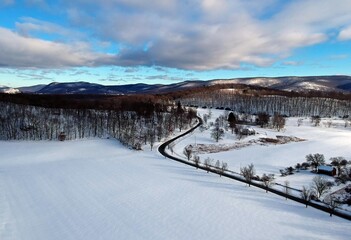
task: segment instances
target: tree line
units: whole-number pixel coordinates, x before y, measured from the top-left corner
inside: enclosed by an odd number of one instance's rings
[[[314,91],[298,93],[299,92],[290,92],[274,90],[262,88],[256,88],[240,86],[232,86],[220,85],[212,88],[204,88],[197,91],[186,92],[179,96],[183,104],[191,106],[226,109],[241,113],[256,114],[264,112],[270,115],[279,114],[289,116],[319,116],[323,117],[332,116],[349,116],[351,113],[351,94],[328,92],[318,92]]]
[[[118,139],[124,144],[134,148],[139,149],[144,145],[148,145],[152,148],[154,143],[166,137],[173,132],[188,128],[196,117],[196,111],[192,109],[186,109],[179,102],[177,105],[173,104],[156,102],[140,103],[138,108],[132,103],[128,106],[123,106],[123,108],[109,109],[69,108],[53,108],[43,107],[0,101],[0,140],[58,140],[64,133],[64,139],[68,140],[93,137],[110,137]]]
[[[186,98],[182,99],[183,104],[201,107],[207,107],[228,109],[236,112],[254,114],[262,112],[272,115],[276,113],[288,116],[319,116],[323,117],[334,116],[349,116],[351,113],[351,101],[325,98],[294,97],[276,96],[253,96],[239,95],[228,93],[214,93],[210,95],[201,93],[196,93]]]

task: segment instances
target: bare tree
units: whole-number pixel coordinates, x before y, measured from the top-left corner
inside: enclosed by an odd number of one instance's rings
[[[324,193],[328,191],[329,187],[328,186],[328,182],[324,177],[320,176],[315,176],[312,180],[312,188],[315,192],[317,194],[317,198],[320,199],[320,198]]]
[[[340,174],[341,171],[341,166],[345,165],[347,164],[347,160],[343,157],[332,157],[331,159],[330,157],[331,164],[336,167],[337,167]]]
[[[151,152],[153,149],[153,147],[156,141],[156,136],[155,131],[154,131],[150,129],[148,132],[149,144],[150,144]]]
[[[207,157],[204,161],[204,165],[207,170],[208,173],[211,166],[213,161],[213,159],[212,159],[208,157],[208,159]]]
[[[326,201],[327,205],[328,204],[330,211],[330,217],[332,217],[333,212],[334,214],[335,209],[339,207],[340,205],[340,203],[334,198],[336,197],[330,196],[329,197]]]
[[[316,126],[316,127],[320,125],[321,119],[321,117],[319,116],[312,116],[311,118],[311,122],[315,124],[313,125]]]
[[[316,170],[318,166],[325,164],[325,159],[323,154],[315,153],[317,154],[310,154],[306,155],[306,160],[311,163],[311,167],[312,165],[315,169]]]
[[[351,181],[351,167],[348,167],[344,166],[341,170],[339,174],[338,179],[341,183],[346,183],[347,181]]]
[[[215,168],[216,170],[220,175],[220,167],[221,165],[219,160],[217,160],[215,164]]]
[[[183,153],[187,158],[188,161],[191,159],[192,155],[193,152],[192,147],[188,146],[184,148]]]
[[[233,112],[230,112],[228,116],[228,119],[229,127],[231,130],[232,134],[234,134],[234,131],[236,127],[237,120],[237,116],[235,116]]]
[[[200,157],[198,155],[194,155],[193,159],[197,169],[198,167],[199,166],[201,162],[200,161]]]
[[[287,195],[291,194],[290,193],[290,183],[287,179],[285,182],[284,180],[284,184],[283,187],[284,185],[284,189],[286,196],[286,201],[287,199]]]
[[[261,178],[262,182],[266,189],[266,194],[268,191],[269,187],[271,187],[274,183],[274,178],[271,176],[264,174],[263,175]]]
[[[228,170],[228,164],[226,162],[222,162],[221,167],[221,174],[225,173],[224,172]]]
[[[255,173],[255,169],[253,164],[250,164],[250,165],[243,167],[240,169],[241,174],[245,179],[249,185],[249,187],[250,187],[253,177],[254,179]]]
[[[210,107],[208,110],[207,116],[208,114],[208,119],[211,119],[212,117],[212,111]]]
[[[203,114],[203,117],[202,117],[205,124],[207,124],[207,123],[209,116],[207,114]]]
[[[269,122],[269,118],[270,118],[269,114],[265,112],[261,112],[257,114],[256,123],[257,124],[261,126],[262,128],[267,126]]]
[[[281,115],[277,113],[275,113],[272,118],[272,124],[273,128],[277,129],[279,131],[284,128],[285,124],[285,118]]]
[[[310,188],[303,186],[301,191],[300,195],[303,200],[305,200],[306,204],[306,208],[308,207],[308,203],[310,202],[312,195],[312,190]]]
[[[217,117],[215,124],[215,125],[211,132],[211,137],[217,142],[222,139],[224,135],[224,131],[220,126],[219,120]]]
[[[302,117],[301,119],[300,117],[297,121],[297,123],[298,127],[302,125],[303,121]]]

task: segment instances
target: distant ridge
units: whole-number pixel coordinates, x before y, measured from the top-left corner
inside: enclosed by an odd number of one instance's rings
[[[311,91],[346,92],[351,93],[351,76],[344,76],[338,75],[336,76],[318,76],[296,77],[292,76],[282,77],[265,77],[245,78],[223,79],[217,79],[206,81],[188,81],[166,85],[160,84],[146,84],[142,83],[134,84],[108,86],[94,83],[84,82],[56,83],[58,82],[51,83],[47,85],[37,85],[29,87],[23,87],[15,89],[4,86],[0,86],[0,92],[5,92],[18,93],[16,92],[43,94],[81,94],[114,95],[137,94],[151,94],[172,92],[181,90],[185,90],[198,87],[210,86],[222,84],[242,84],[270,88],[278,90],[291,91]]]

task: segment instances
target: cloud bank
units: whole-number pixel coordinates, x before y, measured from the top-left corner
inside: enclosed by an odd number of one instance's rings
[[[351,41],[351,2],[347,0],[338,0],[337,3],[329,0],[298,0],[294,1],[276,0],[254,0],[250,1],[242,0],[151,0],[147,1],[139,0],[79,0],[73,1],[61,0],[55,8],[61,9],[60,14],[65,16],[70,25],[66,27],[31,18],[23,18],[21,22],[17,23],[15,32],[5,28],[0,28],[0,65],[12,68],[57,68],[81,66],[102,66],[106,65],[125,66],[158,66],[191,70],[238,69],[248,64],[262,67],[269,66],[289,56],[297,49],[329,41]],[[106,51],[97,48],[91,40],[118,46],[115,50]],[[40,39],[40,33],[61,35],[59,39]]]

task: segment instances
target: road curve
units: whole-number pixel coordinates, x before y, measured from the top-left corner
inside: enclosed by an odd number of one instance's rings
[[[197,128],[203,124],[203,120],[199,117],[197,117],[198,121],[198,124],[185,132],[182,134],[165,142],[159,146],[158,151],[164,156],[171,159],[182,163],[185,164],[196,167],[196,166],[194,163],[187,161],[181,159],[169,154],[165,151],[169,144],[170,144],[180,138],[192,132]]]
[[[198,121],[198,124],[180,135],[165,142],[159,146],[158,151],[165,157],[184,164],[209,172],[211,172],[219,175],[218,170],[211,168],[206,168],[201,165],[197,165],[191,161],[187,161],[169,154],[165,151],[168,145],[180,138],[192,132],[197,128],[203,124],[203,120],[199,117],[197,117]],[[306,204],[312,207],[325,212],[329,213],[332,211],[329,207],[321,205],[316,202],[306,201],[298,197],[291,195],[285,193],[275,189],[267,188],[261,184],[256,182],[250,182],[250,185],[260,188],[275,194],[302,204],[306,205]],[[225,177],[241,182],[248,184],[248,183],[244,178],[225,172],[220,175]],[[332,214],[351,221],[351,215],[341,212],[337,211],[333,211]]]

